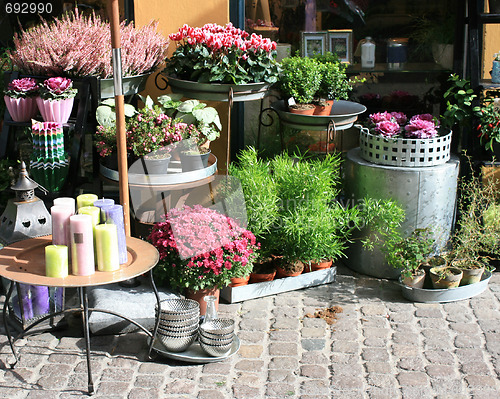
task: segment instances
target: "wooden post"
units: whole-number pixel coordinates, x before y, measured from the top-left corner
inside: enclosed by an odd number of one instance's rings
[[[111,30],[111,40],[113,60],[113,71],[115,94],[116,126],[117,147],[119,182],[119,188],[120,202],[123,207],[125,232],[126,236],[131,236],[130,225],[130,216],[128,178],[128,172],[126,138],[125,116],[124,109],[124,98],[122,86],[122,74],[120,49],[121,45],[119,11],[119,0],[111,0],[107,2],[107,9]]]

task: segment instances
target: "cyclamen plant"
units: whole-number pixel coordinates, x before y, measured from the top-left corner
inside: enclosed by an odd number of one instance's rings
[[[16,79],[10,82],[7,88],[4,92],[5,95],[15,99],[22,98],[37,97],[39,89],[35,79],[26,77],[27,78]]]
[[[164,216],[165,220],[154,225],[148,239],[158,250],[160,255],[160,260],[155,270],[157,280],[161,283],[168,282],[172,288],[198,290],[208,288],[221,288],[229,284],[231,278],[249,275],[252,269],[252,264],[259,246],[252,232],[239,226],[236,221],[214,210],[197,205],[192,207],[173,208]]]
[[[369,117],[369,122],[374,133],[389,138],[401,137],[408,138],[419,138],[424,139],[436,137],[438,134],[439,121],[430,114],[413,115],[408,121],[408,117],[402,112],[386,112],[370,114]]]
[[[75,97],[77,93],[77,89],[73,89],[73,83],[71,79],[62,77],[55,77],[45,80],[39,87],[40,95],[41,99],[53,101],[62,100]]]
[[[238,29],[230,23],[224,26],[213,24],[207,24],[200,28],[183,25],[178,32],[169,35],[169,39],[180,43],[171,57],[166,60],[166,67],[164,72],[175,77],[186,80],[208,83],[220,83],[239,84],[263,82],[270,83],[276,83],[279,72],[279,65],[276,61],[276,43],[267,38]]]

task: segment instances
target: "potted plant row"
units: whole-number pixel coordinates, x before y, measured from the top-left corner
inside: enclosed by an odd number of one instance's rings
[[[365,80],[356,77],[349,79],[346,74],[347,65],[342,63],[336,55],[328,52],[324,55],[319,55],[312,57],[302,57],[298,55],[286,58],[281,63],[281,71],[278,80],[278,87],[291,112],[306,115],[330,115],[334,100],[347,99],[354,86]]]

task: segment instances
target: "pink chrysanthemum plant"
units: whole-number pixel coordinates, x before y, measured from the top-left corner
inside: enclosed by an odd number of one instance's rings
[[[186,24],[180,28],[178,32],[170,34],[169,39],[178,42],[178,46],[171,57],[166,60],[166,67],[164,71],[167,75],[186,80],[204,83],[244,84],[264,82],[272,84],[277,82],[279,71],[279,65],[276,61],[276,42],[255,33],[251,34],[235,27],[230,23],[224,26],[213,24],[207,24],[202,27],[191,27]]]
[[[197,205],[191,207],[173,208],[165,215],[163,221],[155,223],[147,239],[159,250],[160,260],[154,271],[155,277],[160,284],[168,283],[171,287],[181,290],[188,289],[195,291],[203,289],[222,288],[230,283],[231,278],[249,275],[252,269],[253,260],[257,257],[256,252],[260,247],[253,233],[243,228],[233,219],[214,210]]]
[[[73,83],[71,79],[62,77],[53,77],[46,80],[41,84],[39,86],[40,97],[45,100],[56,101],[73,98],[75,97],[78,91],[77,89],[73,88]]]
[[[7,96],[15,99],[22,98],[29,98],[38,96],[39,90],[38,84],[35,79],[27,77],[13,80],[8,84],[7,89],[3,92]]]
[[[370,128],[372,134],[379,135],[388,138],[416,138],[423,139],[432,138],[438,136],[439,121],[430,114],[423,114],[415,115],[409,118],[402,112],[389,112],[385,111],[368,115]]]

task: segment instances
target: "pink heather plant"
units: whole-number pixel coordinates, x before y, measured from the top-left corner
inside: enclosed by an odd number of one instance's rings
[[[408,123],[408,117],[403,112],[385,112],[369,114],[369,123],[374,133],[389,138],[393,138],[397,137],[403,133],[405,138],[431,138],[438,135],[439,122],[430,114],[413,115]]]
[[[17,79],[13,80],[9,83],[7,89],[3,92],[7,96],[16,99],[20,98],[37,97],[39,88],[34,78],[25,78]]]
[[[224,26],[213,24],[207,24],[200,28],[183,25],[178,32],[169,35],[169,39],[180,42],[174,53],[166,62],[165,72],[169,75],[186,80],[208,83],[222,83],[239,84],[263,82],[276,83],[279,72],[279,65],[276,61],[276,43],[260,35],[248,33],[235,27],[230,23]]]
[[[160,255],[160,260],[155,270],[157,280],[161,283],[168,282],[172,288],[198,290],[208,288],[221,288],[229,284],[231,278],[244,276],[250,274],[252,267],[252,263],[256,256],[255,252],[259,247],[253,234],[249,231],[240,227],[234,220],[211,209],[196,205],[192,207],[173,208],[164,216],[165,220],[154,225],[148,239],[158,250]]]
[[[110,78],[113,73],[111,62],[111,40],[109,23],[102,21],[100,17],[94,14],[87,16],[81,15],[77,10],[66,14],[49,22],[44,20],[39,24],[27,30],[22,30],[14,35],[14,51],[6,51],[13,63],[22,73],[34,75],[56,76],[60,75],[73,76],[96,76],[102,78]],[[120,27],[121,37],[121,44],[122,66],[124,76],[135,75],[150,72],[163,62],[166,57],[169,41],[156,31],[158,22],[152,22],[142,28],[135,28],[133,24],[122,23]]]

